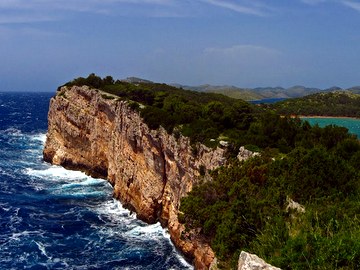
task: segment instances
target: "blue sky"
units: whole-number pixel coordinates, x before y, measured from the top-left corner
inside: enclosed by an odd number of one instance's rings
[[[324,88],[336,85],[345,88],[360,84],[360,0],[166,0],[0,0],[0,91],[54,91],[60,85],[78,76],[85,76],[93,72],[102,76],[111,75],[115,78],[135,76],[159,82],[198,85],[206,83],[218,85],[233,85],[241,87],[276,86],[289,87],[295,85]]]

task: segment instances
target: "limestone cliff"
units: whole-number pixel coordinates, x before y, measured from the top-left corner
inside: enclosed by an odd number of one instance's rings
[[[197,145],[197,151],[192,151],[189,139],[182,136],[178,138],[168,134],[164,129],[150,130],[140,117],[139,113],[130,108],[127,101],[121,100],[85,86],[81,87],[61,87],[55,96],[51,99],[48,117],[49,124],[46,142],[44,150],[44,159],[49,162],[69,168],[84,171],[93,176],[105,178],[114,186],[114,196],[120,200],[126,207],[135,211],[139,218],[151,223],[160,221],[164,227],[168,228],[172,240],[179,249],[190,258],[194,259],[196,269],[207,269],[214,258],[214,253],[208,245],[196,238],[196,234],[185,233],[183,227],[178,221],[178,211],[181,198],[192,189],[197,180],[200,173],[200,168],[213,169],[225,163],[224,149],[218,148],[214,150],[202,145]]]

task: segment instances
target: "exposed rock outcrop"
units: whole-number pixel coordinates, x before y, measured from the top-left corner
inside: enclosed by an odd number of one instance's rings
[[[225,160],[224,154],[225,150],[220,148],[214,150],[202,145],[197,145],[197,151],[193,151],[189,139],[182,136],[178,138],[168,134],[162,127],[157,130],[150,130],[142,120],[138,113],[130,108],[127,102],[99,91],[90,89],[86,86],[80,87],[61,87],[55,97],[51,99],[48,117],[49,124],[46,142],[44,150],[44,160],[67,168],[85,171],[92,176],[106,178],[114,186],[114,196],[130,209],[135,211],[140,219],[153,223],[159,221],[168,229],[174,243],[185,255],[194,260],[195,268],[200,269],[207,269],[214,259],[214,254],[210,247],[199,239],[195,234],[184,233],[184,228],[178,221],[178,211],[181,198],[192,189],[197,180],[200,173],[200,168],[213,169],[224,164]]]
[[[282,270],[269,264],[268,264],[257,256],[253,254],[252,254],[242,251],[239,257],[238,266],[238,270]]]
[[[245,149],[244,145],[243,147],[242,145],[239,150],[239,152],[237,156],[238,160],[240,161],[244,161],[252,157],[258,156],[260,154],[257,152],[253,152],[249,150]]]

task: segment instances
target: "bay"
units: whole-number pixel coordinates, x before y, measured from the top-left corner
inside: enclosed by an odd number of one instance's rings
[[[348,129],[350,133],[357,135],[358,138],[360,138],[360,119],[354,118],[331,117],[330,117],[301,117],[302,120],[306,120],[307,121],[312,125],[318,124],[320,127],[324,127],[328,125],[335,125],[347,128]]]

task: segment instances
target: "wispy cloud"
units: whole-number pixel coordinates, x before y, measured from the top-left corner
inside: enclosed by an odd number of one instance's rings
[[[265,10],[265,6],[261,4],[253,2],[249,3],[249,2],[241,4],[233,2],[221,0],[200,0],[203,2],[216,6],[234,11],[239,13],[252,15],[261,16],[265,16],[266,14]]]
[[[360,2],[356,2],[352,1],[344,0],[345,1],[341,1],[344,5],[353,9],[360,12]]]
[[[233,0],[180,0],[85,0],[21,0],[0,0],[0,11],[7,12],[11,11],[16,12],[28,12],[32,11],[38,13],[48,14],[53,14],[59,11],[67,11],[83,13],[110,14],[114,13],[126,15],[127,16],[137,14],[153,17],[164,17],[168,16],[173,17],[193,16],[195,14],[199,14],[208,7],[215,7],[230,10],[238,13],[259,16],[265,16],[272,12],[271,7],[262,0],[241,0],[237,1]]]
[[[174,0],[100,0],[87,0],[84,4],[84,1],[80,0],[51,0],[53,1],[45,0],[2,0],[0,3],[0,9],[35,9],[39,8],[44,9],[74,9],[75,7],[80,11],[84,10],[88,10],[92,7],[106,6],[110,4],[122,3],[133,4],[139,4],[162,5],[168,5],[174,2]]]
[[[306,4],[313,5],[314,5],[322,3],[327,1],[329,0],[302,0],[300,1]]]
[[[299,0],[302,2],[309,5],[315,5],[323,3],[331,3],[345,6],[352,9],[360,12],[360,1],[346,0]]]
[[[45,14],[49,17],[55,15],[59,15],[59,12],[65,12],[68,11],[78,13],[109,14],[122,14],[126,15],[137,14],[148,14],[148,16],[156,16],[156,14],[160,14],[160,16],[166,16],[163,14],[173,14],[173,16],[180,16],[174,10],[176,3],[182,3],[178,0],[85,0],[34,0],[0,0],[0,12],[7,15],[9,17],[14,15],[13,19],[8,18],[2,20],[10,23],[13,20],[14,22],[21,21],[18,14],[24,15],[23,14],[28,13],[28,18],[36,16],[40,14]],[[63,13],[63,17],[69,14]],[[35,17],[33,21],[38,21]]]

